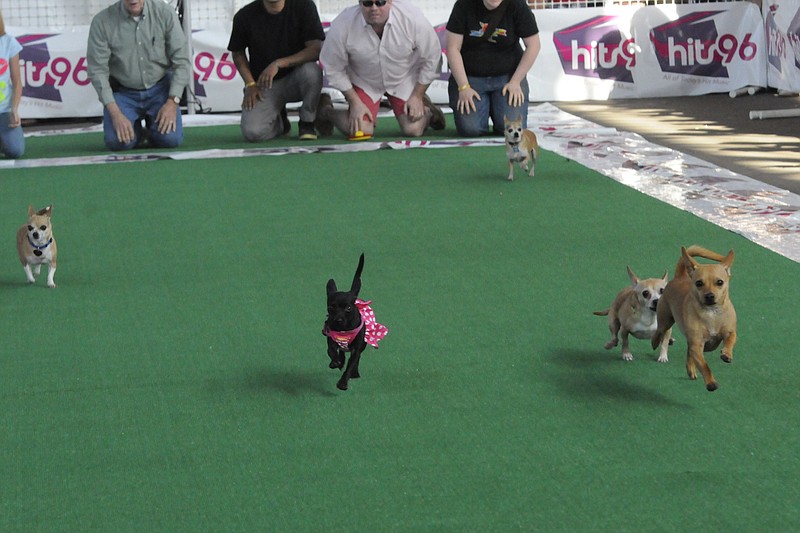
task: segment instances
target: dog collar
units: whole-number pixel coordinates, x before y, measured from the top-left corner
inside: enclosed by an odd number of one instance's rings
[[[508,142],[509,146],[511,147],[514,152],[519,152],[520,150],[519,146],[520,142]]]
[[[337,343],[338,346],[344,350],[348,349],[349,347],[364,327],[364,321],[362,320],[358,327],[354,329],[346,331],[338,331],[330,329],[326,327],[323,333]]]
[[[42,245],[38,245],[31,240],[30,236],[28,236],[28,241],[31,247],[38,250],[43,250],[47,248],[53,241],[52,237],[46,244]]]

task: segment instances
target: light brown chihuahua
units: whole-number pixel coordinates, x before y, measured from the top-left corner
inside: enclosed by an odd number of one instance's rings
[[[57,246],[53,236],[51,223],[52,205],[35,212],[33,206],[28,207],[28,221],[19,228],[16,240],[19,257],[24,269],[28,282],[32,284],[36,281],[34,277],[39,275],[43,263],[48,265],[47,285],[51,288],[55,288],[54,275],[56,270]]]
[[[509,173],[507,179],[511,182],[514,178],[514,163],[517,162],[521,169],[528,170],[529,177],[534,175],[536,161],[538,157],[538,141],[535,133],[523,127],[521,118],[514,120],[504,117],[504,132],[506,148],[506,155],[509,165]]]
[[[722,342],[721,359],[727,363],[732,362],[737,335],[736,331],[737,319],[734,307],[729,295],[730,269],[734,259],[734,251],[730,250],[726,257],[698,246],[681,247],[682,255],[677,264],[674,278],[667,285],[657,307],[657,329],[651,340],[653,349],[668,340],[671,328],[676,322],[687,340],[687,360],[686,367],[689,378],[695,380],[698,367],[708,391],[716,390],[718,385],[704,357],[704,352],[714,351]],[[701,257],[720,262],[717,264],[700,264],[693,257]]]
[[[610,349],[618,345],[618,334],[622,340],[622,359],[630,362],[634,359],[629,346],[629,334],[638,339],[651,339],[656,330],[656,311],[658,303],[667,283],[668,277],[666,271],[662,278],[639,279],[629,266],[627,271],[631,284],[620,291],[610,307],[602,311],[596,311],[592,314],[600,316],[608,316],[608,326],[611,333],[611,339],[604,345],[605,349]],[[665,342],[661,346],[658,362],[668,363],[668,354],[669,336],[665,336]]]

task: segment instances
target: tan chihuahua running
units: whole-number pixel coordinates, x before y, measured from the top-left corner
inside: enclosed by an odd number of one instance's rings
[[[656,311],[659,300],[667,284],[668,277],[666,271],[662,278],[639,279],[631,269],[627,266],[627,271],[631,284],[620,291],[610,307],[602,311],[595,311],[594,314],[600,316],[608,316],[608,326],[611,333],[611,339],[604,345],[605,349],[610,349],[618,345],[618,333],[622,340],[622,360],[633,361],[633,356],[630,350],[628,337],[631,335],[638,339],[651,339],[656,330]],[[661,344],[658,362],[668,362],[668,352],[669,337]]]
[[[523,128],[522,119],[511,120],[504,116],[504,122],[506,151],[506,155],[509,165],[508,181],[513,181],[514,177],[514,163],[516,162],[520,167],[528,171],[529,177],[534,175],[536,159],[538,158],[538,141],[534,132]]]
[[[676,322],[687,340],[687,372],[690,379],[696,379],[698,366],[708,391],[714,391],[719,387],[704,357],[704,352],[714,351],[722,342],[721,359],[727,363],[732,362],[734,348],[737,338],[737,319],[735,310],[728,293],[731,266],[734,259],[734,253],[731,249],[726,257],[698,246],[681,247],[682,255],[677,264],[674,278],[667,285],[657,307],[657,329],[651,340],[653,349],[670,337],[670,327]],[[700,257],[720,262],[717,264],[701,264],[693,258]]]
[[[17,233],[17,250],[29,283],[33,284],[41,269],[42,264],[48,264],[47,286],[51,288],[55,288],[54,276],[56,269],[57,245],[53,236],[51,223],[52,205],[35,212],[32,206],[28,206],[28,222],[21,226]]]

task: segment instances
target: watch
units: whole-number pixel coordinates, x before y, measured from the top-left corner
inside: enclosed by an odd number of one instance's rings
[[[181,101],[181,97],[179,96],[171,96],[170,98],[176,105],[180,105]]]

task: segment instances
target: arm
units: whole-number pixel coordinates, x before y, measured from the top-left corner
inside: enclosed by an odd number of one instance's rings
[[[405,111],[412,122],[420,119],[425,116],[425,110],[423,98],[430,84],[417,83],[412,91],[412,92],[405,104]]]
[[[247,56],[244,51],[234,51],[232,54],[233,62],[237,69],[245,84],[242,106],[243,110],[251,110],[257,102],[263,100],[259,88],[250,68]]]
[[[320,59],[330,86],[344,93],[353,87],[351,82],[347,73],[348,57],[344,40],[342,25],[346,25],[346,21],[342,21],[337,18],[331,26],[324,42],[320,55]]]
[[[372,114],[367,106],[363,102],[353,87],[342,92],[348,104],[349,112],[348,111],[349,134],[352,135],[359,131],[365,131],[364,122],[375,124],[375,118]],[[368,132],[372,133],[372,128],[367,128]]]
[[[516,69],[509,82],[502,88],[502,94],[508,96],[508,102],[510,106],[518,106],[522,104],[524,99],[520,85],[522,81],[527,75],[530,69],[538,56],[541,46],[539,35],[536,34],[523,39],[525,50]]]
[[[166,54],[170,61],[172,69],[172,76],[168,98],[159,110],[156,119],[158,130],[162,135],[176,131],[177,114],[181,111],[171,97],[180,97],[191,80],[191,61],[190,63],[188,41],[176,13],[172,11],[165,30]]]
[[[189,44],[186,36],[180,24],[177,14],[173,10],[166,25],[165,32],[166,54],[170,62],[172,71],[172,77],[170,87],[170,96],[181,96],[191,81],[192,74],[191,61],[189,55]]]
[[[433,81],[439,78],[442,62],[442,51],[440,42],[433,27],[426,20],[422,20],[417,26],[416,47],[419,57],[418,63],[415,67],[417,76],[416,83],[405,104],[405,112],[412,122],[425,117],[425,109],[423,99],[428,88]]]
[[[110,73],[109,64],[111,54],[110,47],[101,23],[97,17],[92,21],[87,44],[87,73],[98,95],[100,101],[108,113],[118,140],[123,143],[131,143],[135,137],[132,123],[124,115],[116,104],[109,80]]]
[[[10,61],[10,77],[13,90],[11,102],[11,110],[10,114],[9,127],[13,128],[21,125],[21,121],[19,113],[19,106],[22,95],[22,89],[19,59],[19,54],[15,54]]]
[[[88,37],[86,59],[87,57],[87,73],[102,105],[107,106],[115,101],[109,80],[110,74],[109,64],[111,55],[111,48],[103,26],[99,16],[92,20]]]
[[[469,86],[469,81],[465,69],[461,53],[461,49],[464,39],[463,35],[446,31],[446,48],[448,63],[450,70],[458,88],[458,99],[456,111],[464,114],[468,114],[476,109],[474,99],[480,100],[481,99],[477,92]]]
[[[322,44],[322,40],[313,40],[305,42],[305,48],[292,55],[277,59],[268,65],[264,70],[259,77],[258,84],[260,88],[272,88],[272,82],[279,70],[289,68],[319,59]]]

